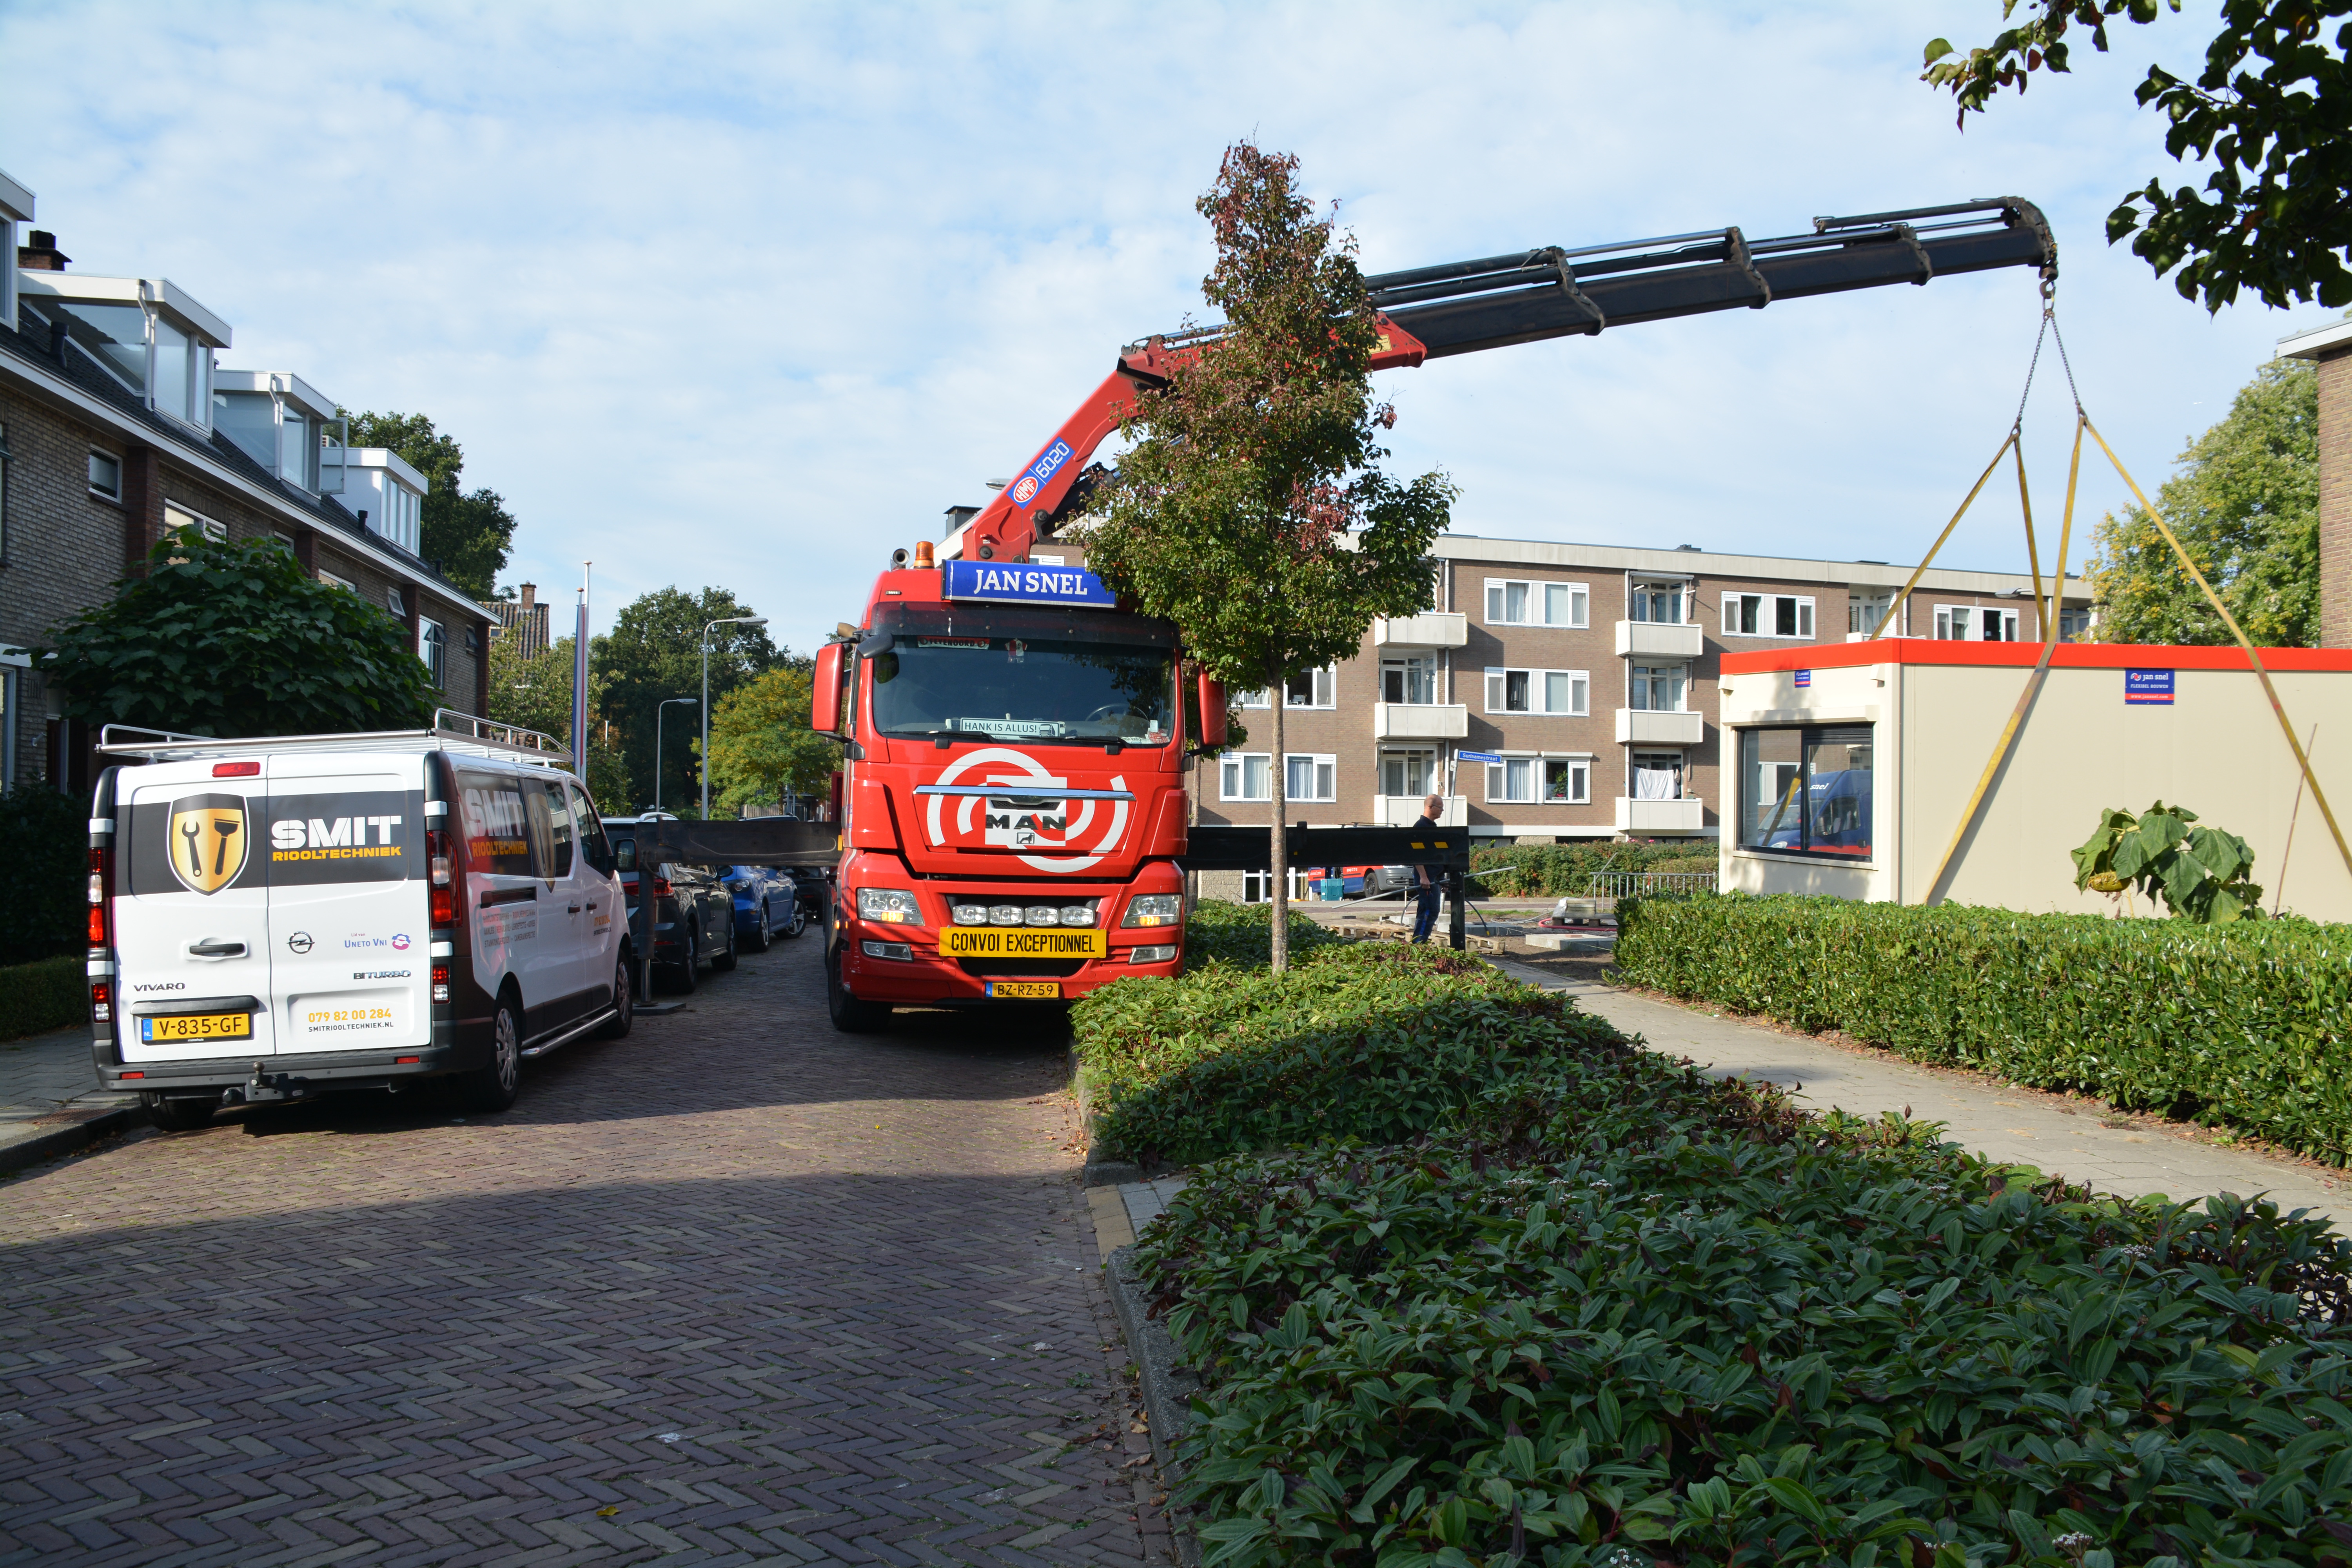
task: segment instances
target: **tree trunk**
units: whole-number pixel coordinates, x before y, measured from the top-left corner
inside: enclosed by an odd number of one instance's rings
[[[1277,672],[1271,677],[1269,717],[1271,837],[1269,887],[1271,904],[1271,968],[1278,973],[1287,970],[1287,879],[1286,875],[1286,784],[1284,760],[1285,690],[1281,675]]]

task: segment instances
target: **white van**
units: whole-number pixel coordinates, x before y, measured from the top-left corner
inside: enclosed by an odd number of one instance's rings
[[[104,1089],[141,1095],[160,1127],[200,1126],[218,1106],[451,1079],[470,1109],[501,1112],[516,1100],[520,1062],[594,1029],[623,1037],[632,1025],[631,949],[613,854],[590,796],[549,738],[442,710],[433,731],[221,741],[107,726],[98,751],[121,762],[100,775],[90,820],[90,978],[95,1068]]]

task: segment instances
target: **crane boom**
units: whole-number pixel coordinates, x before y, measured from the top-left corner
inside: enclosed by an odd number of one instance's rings
[[[2000,198],[1814,221],[1811,234],[1748,241],[1738,226],[1572,249],[1553,247],[1367,277],[1372,304],[1381,311],[1383,336],[1372,369],[1418,365],[1427,360],[1652,321],[1898,283],[1923,285],[1935,277],[2013,267],[2036,267],[2046,282],[2056,275],[2056,245],[2042,213],[2021,197]],[[1082,508],[1090,483],[1087,461],[1131,409],[1139,390],[1164,384],[1172,366],[1212,348],[1225,329],[1213,326],[1151,337],[1123,351],[1114,369],[1012,482],[945,546],[944,556],[1024,561],[1034,542]]]

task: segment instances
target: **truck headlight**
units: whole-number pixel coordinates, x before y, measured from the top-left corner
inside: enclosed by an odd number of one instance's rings
[[[1052,926],[1059,923],[1060,917],[1056,909],[1050,905],[1038,904],[1030,906],[1024,912],[1024,923],[1028,926]]]
[[[1129,961],[1133,964],[1141,964],[1171,962],[1177,957],[1177,948],[1175,944],[1137,946],[1129,950]]]
[[[858,912],[861,919],[882,923],[920,923],[920,913],[914,894],[904,889],[866,888],[858,889]]]
[[[1140,895],[1130,900],[1121,924],[1125,928],[1168,926],[1177,924],[1181,917],[1181,894]]]
[[[1096,923],[1096,910],[1092,901],[1063,905],[1059,911],[1059,921],[1063,926],[1091,927]]]
[[[990,908],[984,904],[969,904],[960,903],[952,906],[951,913],[954,923],[960,926],[974,927],[986,926],[990,921]]]

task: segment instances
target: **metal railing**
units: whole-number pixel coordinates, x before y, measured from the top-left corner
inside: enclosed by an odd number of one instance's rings
[[[1717,873],[1714,871],[1696,872],[1602,872],[1591,874],[1588,898],[1620,898],[1642,896],[1664,892],[1712,891],[1717,889]]]

